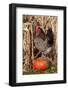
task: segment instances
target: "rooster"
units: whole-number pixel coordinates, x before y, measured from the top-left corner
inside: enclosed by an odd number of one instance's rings
[[[45,33],[40,26],[37,26],[35,31],[36,35],[34,41],[35,46],[36,48],[39,52],[36,56],[36,58],[40,57],[44,57],[51,52],[53,44],[53,35],[52,28],[48,28],[48,31],[47,29]]]

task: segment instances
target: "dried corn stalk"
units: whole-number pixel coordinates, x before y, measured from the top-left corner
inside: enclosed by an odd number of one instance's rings
[[[31,67],[31,62],[34,56],[33,55],[33,34],[32,27],[31,23],[24,23],[23,36],[24,45],[23,50],[24,51],[23,54],[23,61],[24,59],[23,64],[23,68],[25,72],[29,71]]]

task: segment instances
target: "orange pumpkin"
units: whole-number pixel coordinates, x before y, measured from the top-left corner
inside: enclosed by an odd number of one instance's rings
[[[40,58],[36,58],[38,59],[33,60],[33,69],[36,70],[45,70],[49,67],[48,66],[49,63],[47,59]]]

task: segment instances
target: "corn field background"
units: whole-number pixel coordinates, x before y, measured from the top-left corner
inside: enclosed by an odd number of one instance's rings
[[[23,53],[22,57],[23,55],[22,60],[22,74],[26,75],[33,74],[38,74],[45,73],[43,74],[57,73],[57,48],[58,50],[57,43],[57,39],[58,25],[58,17],[56,16],[39,16],[41,15],[38,16],[34,15],[36,16],[32,15],[23,15],[22,18],[22,27],[23,25],[22,30],[22,51],[23,51],[22,55]],[[38,71],[34,71],[32,68],[32,60],[36,58],[37,56],[38,50],[37,53],[34,53],[35,45],[34,46],[35,32],[35,28],[38,21],[40,24],[40,26],[43,30],[45,32],[47,27],[51,27],[52,29],[52,33],[53,31],[54,38],[53,42],[54,42],[52,47],[52,51],[48,54],[47,53],[46,58],[48,58],[49,62],[49,68],[48,69],[44,71],[40,71],[40,72]]]

